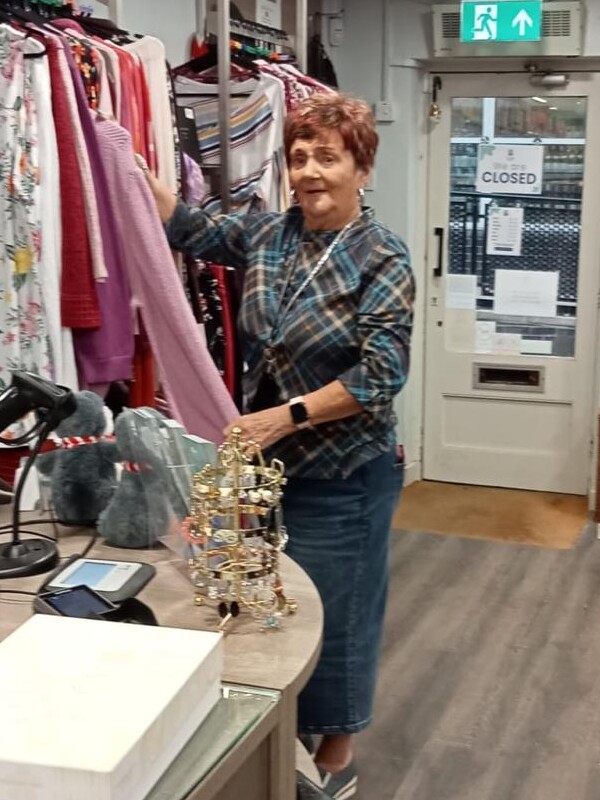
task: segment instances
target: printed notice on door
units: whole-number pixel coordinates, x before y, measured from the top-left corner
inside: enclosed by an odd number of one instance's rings
[[[494,207],[489,207],[486,250],[487,255],[510,256],[521,256],[524,213],[524,208]]]
[[[446,277],[446,308],[474,310],[476,308],[477,292],[477,277],[474,275],[450,274]]]
[[[555,317],[558,297],[559,272],[500,270],[495,270],[495,286],[494,309],[495,314],[535,317]]]
[[[540,195],[542,190],[544,147],[540,145],[494,145],[480,144],[478,152],[476,191],[485,194]]]

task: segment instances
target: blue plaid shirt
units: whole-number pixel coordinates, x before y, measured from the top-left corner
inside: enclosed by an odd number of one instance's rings
[[[281,458],[289,475],[319,478],[346,477],[362,464],[395,446],[393,399],[407,380],[415,289],[407,248],[397,236],[375,220],[367,209],[339,241],[327,261],[284,315],[281,312],[337,233],[305,230],[300,207],[293,207],[284,214],[236,214],[212,217],[202,210],[179,204],[166,229],[171,246],[198,258],[245,269],[244,295],[238,323],[247,370],[244,377],[244,393],[246,404],[253,398],[265,369],[265,346],[272,346],[274,354],[274,374],[282,404],[293,397],[315,391],[338,378],[363,409],[359,414],[294,433],[267,449],[264,456]]]

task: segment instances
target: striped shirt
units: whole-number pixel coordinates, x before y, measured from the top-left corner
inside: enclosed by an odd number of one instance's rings
[[[281,82],[269,75],[262,75],[258,81],[253,81],[250,96],[233,96],[230,123],[230,197],[232,205],[237,211],[282,211],[289,203],[289,189],[286,172],[282,167],[284,162],[283,147],[283,122],[285,115],[285,103],[284,90]],[[193,83],[189,79],[179,77],[176,83],[179,104],[191,108],[194,112],[198,144],[202,159],[202,168],[219,168],[221,163],[220,140],[220,126],[218,116],[217,97],[195,97],[188,93],[193,89]],[[219,195],[209,193],[202,201],[203,208],[212,214],[221,212],[221,200]],[[195,83],[196,92],[203,91],[202,84]],[[284,183],[288,189],[287,193],[280,191]]]
[[[245,269],[245,285],[239,325],[245,363],[244,391],[246,406],[254,396],[266,367],[265,348],[270,345],[274,352],[274,376],[282,403],[296,396],[312,392],[337,379],[364,409],[359,414],[294,433],[267,449],[264,456],[282,459],[289,475],[318,478],[345,477],[361,465],[393,447],[395,422],[393,399],[407,380],[415,287],[407,250],[402,241],[365,211],[341,238],[326,262],[288,309],[289,301],[336,236],[336,232],[309,231],[304,229],[302,212],[296,205],[283,214],[240,214],[212,217],[203,211],[179,204],[166,229],[171,246],[202,259]]]

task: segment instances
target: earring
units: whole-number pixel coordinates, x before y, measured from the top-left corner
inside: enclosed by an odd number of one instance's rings
[[[290,203],[293,205],[297,204],[298,200],[297,199],[296,191],[293,187],[290,191]]]
[[[365,196],[365,191],[363,187],[360,187],[358,190],[358,194],[361,201],[363,201]]]

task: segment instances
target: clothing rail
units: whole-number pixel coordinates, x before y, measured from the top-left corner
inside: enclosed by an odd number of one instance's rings
[[[299,68],[305,73],[307,69],[307,60],[308,38],[307,28],[308,22],[308,0],[296,0],[296,52]]]
[[[231,30],[232,30],[229,0],[217,0],[218,60],[219,100],[220,140],[221,162],[221,193],[223,214],[231,210],[230,179],[231,148],[230,141],[230,127],[229,123],[231,109],[230,96],[227,90],[230,76],[231,57],[230,48]],[[308,0],[296,0],[296,37],[295,46],[297,62],[302,72],[307,70],[307,48]],[[123,0],[98,0],[102,5],[107,6],[109,17],[119,28],[123,25]],[[199,30],[203,29],[206,16],[206,0],[196,0],[197,21]]]
[[[231,106],[228,88],[231,62],[230,43],[232,29],[229,0],[218,0],[217,6],[218,12],[217,30],[218,34],[218,67],[221,171],[220,179],[221,185],[221,205],[223,213],[228,213],[231,209],[230,180],[231,147],[229,122]],[[306,71],[307,63],[307,44],[308,0],[296,0],[296,57],[301,70]],[[198,19],[204,19],[200,15],[205,9],[206,5],[205,0],[198,0]]]
[[[226,214],[231,211],[230,178],[231,148],[230,133],[230,122],[231,102],[229,90],[231,59],[230,38],[231,28],[230,5],[229,0],[218,0],[218,60],[220,153],[221,171],[220,175],[221,191],[221,211]]]

